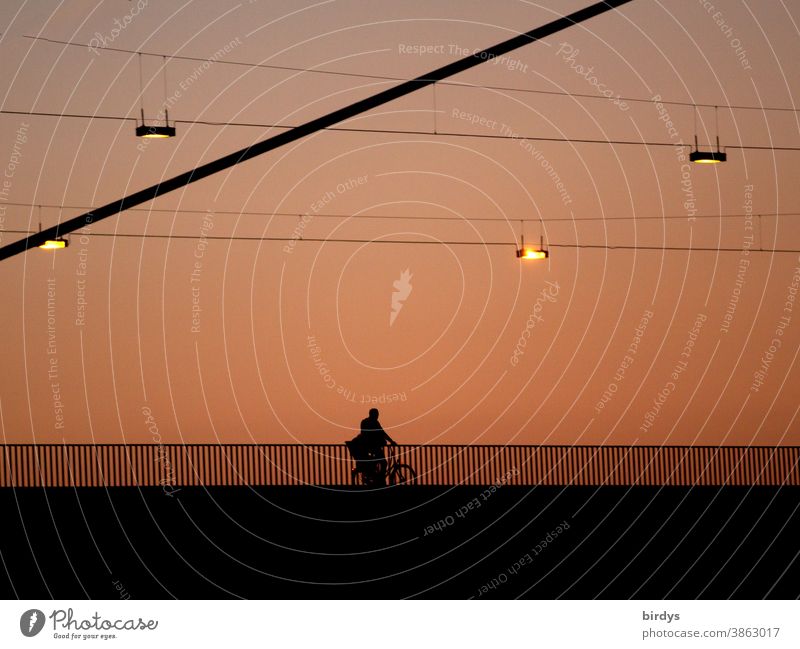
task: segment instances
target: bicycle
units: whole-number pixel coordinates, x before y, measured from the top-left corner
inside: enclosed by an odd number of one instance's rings
[[[353,486],[385,486],[387,482],[391,486],[415,483],[417,476],[416,471],[409,465],[398,461],[396,455],[396,446],[390,445],[385,459],[376,458],[372,455],[360,456],[358,452],[354,452],[354,447],[350,442],[346,442],[347,447],[355,462],[354,466],[351,471],[351,478]]]

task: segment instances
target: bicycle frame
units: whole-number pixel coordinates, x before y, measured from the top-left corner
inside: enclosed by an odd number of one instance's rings
[[[380,458],[368,460],[356,460],[351,473],[354,483],[358,482],[359,478],[367,485],[381,484],[384,485],[388,482],[390,485],[396,482],[397,474],[402,470],[405,475],[411,474],[412,483],[416,478],[416,474],[412,468],[399,462],[397,458],[397,454],[395,445],[389,445],[388,449],[384,458]],[[380,472],[377,468],[378,463],[386,464]],[[407,479],[404,477],[398,481],[405,482]]]

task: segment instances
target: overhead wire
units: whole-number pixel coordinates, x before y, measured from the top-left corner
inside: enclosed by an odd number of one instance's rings
[[[28,39],[69,46],[164,58],[171,60],[180,60],[207,63],[279,70],[295,72],[369,79],[391,82],[410,81],[408,77],[351,72],[271,64],[207,58],[151,52],[112,47],[100,47],[94,48],[89,44],[61,40],[31,35],[22,36]],[[561,96],[601,100],[609,100],[652,104],[655,100],[638,97],[607,97],[600,95],[561,91],[501,86],[452,81],[437,81],[438,85],[546,95]],[[799,113],[800,108],[727,104],[715,104],[659,99],[658,103],[665,105],[708,108],[723,107],[730,110],[745,110]]]
[[[521,219],[517,218],[510,219],[493,217],[397,215],[377,214],[342,214],[317,212],[313,215],[315,219],[398,220],[448,221],[457,222],[487,222],[500,224],[526,222],[536,223],[563,222],[585,222],[664,220],[724,219],[770,217],[793,217],[800,216],[800,212],[761,212],[726,214],[698,214],[691,216],[674,214],[633,216],[602,216],[574,218],[570,217],[553,217]],[[260,211],[238,210],[220,210],[177,208],[153,208],[129,208],[127,212],[190,214],[203,215],[207,214],[237,216],[283,217],[298,218],[304,216],[307,212],[297,211]],[[6,206],[63,210],[79,209],[88,210],[93,208],[87,205],[75,205],[17,202],[4,202]]]
[[[460,241],[432,239],[379,239],[345,238],[266,236],[220,235],[196,235],[141,233],[88,232],[79,234],[80,236],[122,238],[178,240],[205,240],[263,242],[330,243],[369,244],[436,245],[458,246],[507,247],[518,247],[518,242],[496,241]],[[548,248],[598,249],[605,250],[654,251],[714,252],[761,253],[800,253],[800,249],[772,248],[754,248],[663,246],[596,244],[574,244],[545,242]],[[32,234],[36,231],[22,230],[4,230],[8,233]]]
[[[465,133],[461,132],[414,130],[356,127],[336,127],[332,126],[319,129],[323,131],[338,132],[423,136],[471,138],[502,140],[549,142],[580,144],[631,145],[650,147],[679,147],[690,148],[693,144],[680,142],[654,142],[650,141],[539,136],[520,135],[516,134],[508,135],[485,133]],[[136,117],[31,111],[10,110],[2,109],[0,114],[7,114],[61,118],[71,118],[128,121],[136,121]],[[172,119],[173,124],[181,124],[223,127],[243,127],[267,129],[273,128],[291,130],[297,128],[297,125],[270,124],[257,123]],[[728,144],[723,148],[741,150],[794,151],[800,151],[800,146],[786,146]]]

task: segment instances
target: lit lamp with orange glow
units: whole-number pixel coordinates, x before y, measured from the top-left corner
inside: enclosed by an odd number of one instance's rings
[[[39,246],[40,249],[47,250],[57,250],[65,248],[69,245],[69,240],[58,238],[53,240],[48,240]]]
[[[516,254],[517,258],[528,260],[541,260],[549,257],[549,251],[543,246],[543,236],[540,240],[540,244],[539,249],[528,246],[526,247],[524,243],[524,236],[521,236],[520,243],[520,247],[517,249]]]

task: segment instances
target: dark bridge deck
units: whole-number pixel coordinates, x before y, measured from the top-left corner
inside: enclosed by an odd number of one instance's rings
[[[398,447],[400,459],[414,467],[418,475],[417,485],[480,486],[495,484],[526,486],[722,486],[729,485],[800,486],[799,446],[551,446],[427,445]],[[242,445],[224,444],[149,444],[115,445],[67,444],[63,445],[0,445],[0,487],[199,486],[285,486],[314,485],[335,487],[349,485],[352,463],[343,444],[299,444]]]
[[[170,493],[162,488],[0,489],[0,508],[5,514],[0,539],[0,596],[30,599],[118,598],[120,585],[131,598],[397,598],[401,597],[506,598],[796,598],[800,593],[798,490],[775,487],[502,487],[492,491],[484,487],[411,487],[382,490],[305,487],[181,487]]]

